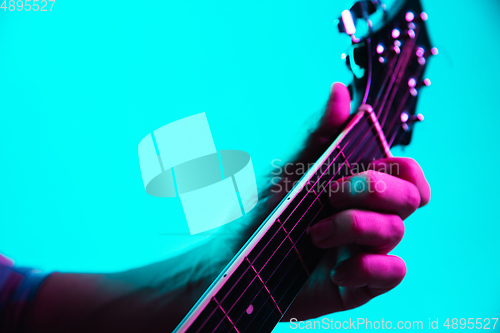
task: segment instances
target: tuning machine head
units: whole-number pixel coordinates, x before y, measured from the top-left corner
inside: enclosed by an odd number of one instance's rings
[[[369,30],[371,30],[373,26],[373,22],[368,18],[379,9],[383,11],[385,18],[386,16],[386,7],[381,0],[364,0],[356,2],[348,11],[347,9],[342,12],[341,16],[338,20],[338,28],[341,33],[345,33],[350,36],[353,43],[359,42],[359,39],[355,37],[357,21],[359,18],[365,21],[367,25]]]
[[[411,115],[406,111],[403,111],[400,116],[402,129],[403,128],[406,132],[410,130],[410,126],[417,122],[420,122],[424,120],[424,118],[423,114]]]

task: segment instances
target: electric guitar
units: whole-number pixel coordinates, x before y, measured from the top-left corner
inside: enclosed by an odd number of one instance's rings
[[[391,147],[398,145],[409,145],[416,122],[423,120],[423,116],[415,112],[420,87],[431,85],[429,80],[423,77],[427,60],[438,51],[431,46],[425,23],[427,15],[423,10],[419,0],[400,1],[390,12],[379,0],[359,1],[349,10],[343,11],[338,23],[339,31],[350,36],[352,43],[348,54],[342,54],[355,77],[349,88],[359,111],[352,115],[343,131],[279,204],[213,283],[176,329],[177,333],[224,332],[271,332],[282,317],[324,254],[324,250],[315,247],[306,232],[307,228],[329,212],[327,193],[317,189],[320,182],[325,189],[334,180],[350,175],[352,163],[368,163],[377,159],[391,156]],[[381,16],[380,29],[374,26],[370,18]],[[359,39],[356,35],[363,27],[367,32],[365,37]]]

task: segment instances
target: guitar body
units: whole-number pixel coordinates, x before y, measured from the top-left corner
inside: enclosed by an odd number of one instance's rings
[[[350,86],[351,94],[360,106],[341,133],[317,161],[283,199],[213,283],[176,329],[176,333],[193,332],[271,332],[289,307],[323,256],[325,251],[314,246],[306,232],[307,228],[323,217],[331,214],[326,190],[331,182],[352,174],[350,164],[367,164],[376,159],[391,156],[390,148],[396,145],[406,145],[410,143],[414,124],[424,118],[420,115],[415,115],[419,87],[431,84],[423,77],[427,59],[438,50],[431,48],[425,24],[427,16],[423,11],[419,0],[407,0],[389,13],[379,1],[365,1],[356,3],[351,9],[343,12],[339,22],[339,30],[350,35],[353,44],[346,60],[354,76],[354,81]],[[381,11],[383,17],[381,27],[377,29],[371,27],[370,15]],[[358,20],[367,26],[368,35],[360,40],[355,36]]]

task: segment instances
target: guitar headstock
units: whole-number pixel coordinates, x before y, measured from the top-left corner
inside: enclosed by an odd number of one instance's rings
[[[354,100],[360,104],[368,104],[372,106],[379,120],[390,146],[406,145],[410,143],[415,123],[423,120],[423,115],[416,113],[416,105],[420,89],[431,84],[430,80],[424,77],[424,72],[429,58],[439,52],[431,45],[426,26],[427,14],[423,11],[420,0],[406,0],[394,5],[390,11],[378,0],[359,1],[349,10],[345,10],[339,20],[339,31],[347,34],[351,37],[352,45],[346,57],[347,64],[354,76],[354,81],[349,87]],[[380,28],[374,27],[370,17],[378,12],[382,14]],[[356,35],[358,25],[365,27],[368,32],[365,37],[359,39]]]

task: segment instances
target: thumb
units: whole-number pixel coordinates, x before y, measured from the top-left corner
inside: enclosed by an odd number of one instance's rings
[[[294,156],[285,167],[281,168],[281,179],[279,184],[273,184],[268,193],[280,193],[280,195],[275,195],[270,202],[270,207],[274,208],[274,204],[278,202],[291,188],[296,180],[300,178],[306,170],[304,166],[314,163],[319,158],[338,135],[343,125],[349,117],[350,111],[350,95],[346,86],[341,83],[334,83],[331,87],[330,96],[324,113],[320,116],[320,120],[315,122],[316,124],[313,128],[303,132],[309,135],[305,138],[301,135],[296,136],[296,142],[289,147],[291,151],[291,156]],[[313,115],[316,119],[318,115]],[[312,128],[308,126],[305,128]]]
[[[313,135],[321,137],[326,140],[331,139],[333,134],[345,123],[349,116],[350,112],[350,103],[351,101],[349,92],[346,86],[339,82],[337,82],[331,85],[331,91],[325,112],[317,129],[313,134]]]
[[[331,91],[325,112],[322,116],[318,126],[311,132],[310,136],[307,140],[303,150],[298,159],[309,163],[316,161],[332,142],[340,132],[340,130],[349,117],[350,113],[350,105],[351,101],[349,92],[346,86],[341,83],[337,82],[331,85]]]

